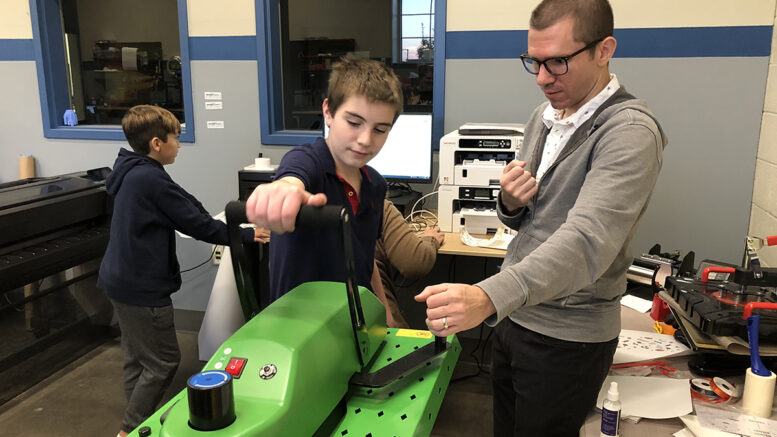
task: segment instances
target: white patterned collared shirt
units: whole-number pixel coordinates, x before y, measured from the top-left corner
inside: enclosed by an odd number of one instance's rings
[[[611,74],[611,79],[604,89],[578,109],[575,113],[564,119],[559,119],[564,111],[554,109],[551,105],[547,106],[542,115],[542,121],[550,130],[547,136],[540,163],[535,179],[539,181],[548,169],[556,160],[560,152],[565,146],[578,127],[588,120],[599,107],[621,87],[616,76]]]

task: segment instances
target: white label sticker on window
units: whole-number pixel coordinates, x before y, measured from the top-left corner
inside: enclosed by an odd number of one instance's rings
[[[223,102],[221,101],[206,101],[205,104],[205,109],[208,110],[218,110],[223,109]]]
[[[204,92],[204,99],[207,100],[221,100],[222,98],[222,93],[220,92]]]
[[[210,129],[223,129],[224,127],[224,122],[222,121],[207,121],[207,128]]]

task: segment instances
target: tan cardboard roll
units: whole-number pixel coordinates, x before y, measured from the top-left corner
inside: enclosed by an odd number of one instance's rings
[[[35,178],[35,158],[32,156],[19,156],[18,160],[19,168],[19,179]]]
[[[742,401],[743,403],[743,409],[746,414],[759,417],[767,418],[771,417],[774,394],[777,377],[773,371],[768,377],[761,376],[754,374],[748,367],[746,374],[744,393]]]

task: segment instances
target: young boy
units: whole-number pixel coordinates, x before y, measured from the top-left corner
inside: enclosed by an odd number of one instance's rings
[[[330,76],[328,95],[322,106],[325,123],[330,127],[327,140],[320,138],[313,143],[299,146],[286,153],[280,164],[274,183],[258,186],[247,201],[248,221],[275,232],[270,247],[270,299],[275,300],[302,283],[314,281],[332,281],[341,282],[345,280],[341,243],[336,230],[302,229],[292,233],[297,214],[302,205],[322,206],[326,203],[346,206],[350,213],[357,284],[370,288],[386,304],[374,262],[375,244],[381,232],[386,184],[382,176],[366,164],[381,150],[391,128],[402,109],[402,90],[396,75],[386,66],[378,62],[346,58],[334,67]]]
[[[170,295],[181,287],[181,277],[176,252],[174,231],[178,230],[195,238],[214,244],[228,244],[226,224],[212,218],[199,201],[173,181],[162,166],[174,163],[179,147],[180,122],[168,111],[155,106],[141,105],[129,109],[122,119],[122,128],[134,153],[122,148],[106,181],[107,191],[114,201],[109,243],[99,271],[98,285],[109,297],[116,310],[121,331],[121,344],[124,357],[124,388],[128,403],[118,436],[124,436],[152,414],[172,379],[180,361],[180,353],[176,337]],[[243,229],[243,241],[262,241],[266,236],[261,230]]]

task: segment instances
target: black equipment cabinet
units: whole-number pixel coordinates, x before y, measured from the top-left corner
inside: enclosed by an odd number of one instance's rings
[[[4,403],[115,335],[110,326],[114,310],[105,295],[96,288],[97,273],[109,239],[110,207],[104,181],[111,169],[103,168],[45,178],[34,178],[0,185],[0,344],[0,404]]]

